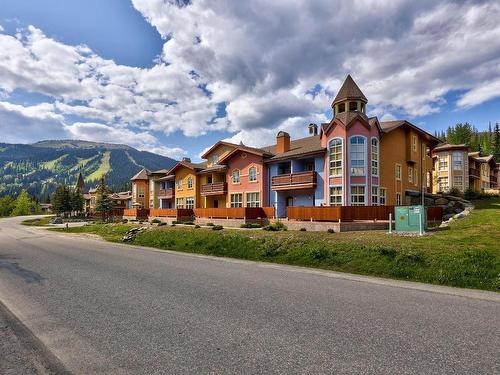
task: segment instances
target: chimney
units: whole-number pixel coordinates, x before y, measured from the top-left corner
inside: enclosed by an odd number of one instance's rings
[[[276,149],[276,153],[279,154],[284,153],[290,150],[290,136],[287,132],[281,131],[277,134],[276,140],[277,142]]]
[[[184,157],[183,156],[182,161],[185,162],[191,163],[191,159],[188,157]]]
[[[318,126],[316,124],[312,123],[311,122],[308,126],[309,134],[314,136],[318,135]]]

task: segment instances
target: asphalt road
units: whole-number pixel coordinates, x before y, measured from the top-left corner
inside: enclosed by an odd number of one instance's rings
[[[412,289],[413,283],[383,283],[367,278],[344,279],[333,273],[302,270],[296,268],[156,251],[76,236],[51,233],[40,229],[17,225],[20,219],[2,219],[0,223],[0,299],[46,346],[73,373],[129,373],[152,374],[160,373],[235,374],[289,373],[416,374],[500,374],[500,300],[497,294],[429,287],[425,290]]]

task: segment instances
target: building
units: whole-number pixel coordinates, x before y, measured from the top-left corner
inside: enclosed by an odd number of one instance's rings
[[[201,182],[199,172],[206,168],[206,163],[192,163],[189,158],[184,158],[183,160],[177,163],[168,171],[168,175],[175,175],[175,188],[174,192],[175,198],[175,208],[196,208],[201,207],[201,201],[200,188]]]

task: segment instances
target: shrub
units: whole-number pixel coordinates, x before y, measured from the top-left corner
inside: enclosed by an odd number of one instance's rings
[[[274,241],[270,240],[272,241],[265,241],[262,246],[261,255],[261,256],[266,257],[273,257],[278,255],[281,254],[280,248],[280,244],[278,241]]]
[[[272,224],[270,224],[264,227],[263,229],[267,231],[286,231],[287,229],[287,228],[283,223],[278,221]]]
[[[161,223],[161,220],[160,220],[156,218],[152,220],[151,219],[151,223],[156,223],[157,224]]]
[[[394,248],[381,246],[375,247],[376,250],[380,255],[385,256],[389,258],[395,258],[397,252]]]
[[[127,224],[128,222],[128,220],[127,219],[123,219],[120,221],[124,224]]]
[[[329,253],[328,249],[322,246],[314,249],[311,251],[311,255],[313,259],[320,260],[325,259],[329,254]]]
[[[193,227],[197,229],[200,228],[201,228],[201,226],[197,224]]]
[[[189,225],[194,225],[196,224],[192,221],[187,221],[182,224]]]
[[[221,225],[213,225],[212,228],[212,230],[216,230],[216,231],[224,229],[223,228],[223,226]]]
[[[164,226],[168,224],[164,222],[160,222],[159,224],[158,222],[158,226]]]
[[[261,228],[261,225],[257,223],[245,223],[240,225],[240,228]]]
[[[328,230],[327,228],[327,233],[335,233],[334,229],[330,228]]]
[[[307,229],[303,227],[298,230],[300,231],[307,231]]]
[[[177,220],[174,220],[173,222],[172,220],[172,224],[182,224],[182,222]]]
[[[464,193],[464,198],[468,200],[477,199],[480,194],[473,190],[473,189],[469,187]]]
[[[171,225],[171,227],[175,227],[177,225],[173,222]]]
[[[210,222],[205,225],[207,226],[212,226],[212,228],[215,224]]]
[[[450,189],[450,192],[449,190],[448,195],[456,197],[463,197],[463,193],[458,189],[454,187],[455,188]]]

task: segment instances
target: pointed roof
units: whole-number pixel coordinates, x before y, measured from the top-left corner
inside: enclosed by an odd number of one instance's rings
[[[340,89],[337,94],[332,104],[333,105],[339,102],[346,100],[360,100],[367,103],[367,99],[353,79],[350,74],[346,78]]]
[[[150,172],[150,171],[144,168],[143,168],[135,175],[131,178],[132,181],[137,180],[148,180],[148,179]]]
[[[81,172],[80,172],[77,179],[76,186],[75,184],[76,189],[77,189],[83,192],[85,190],[85,186],[84,179]]]

